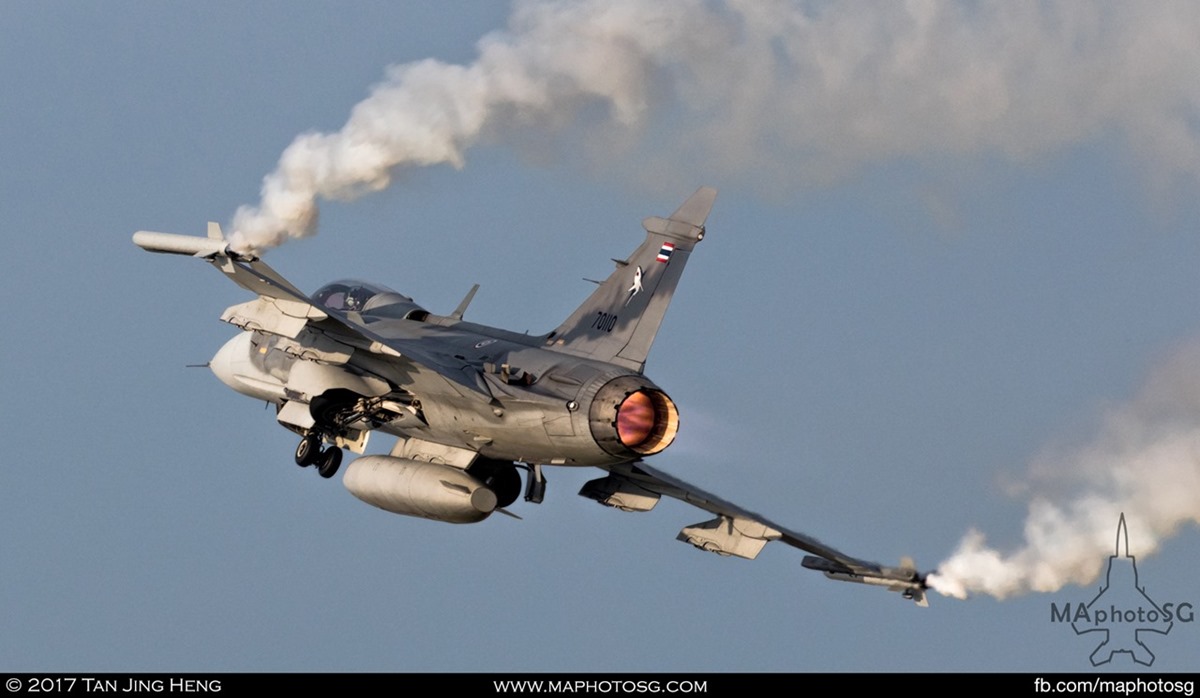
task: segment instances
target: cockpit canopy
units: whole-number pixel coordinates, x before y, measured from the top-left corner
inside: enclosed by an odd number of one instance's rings
[[[352,312],[385,317],[421,320],[428,316],[428,312],[419,306],[410,298],[382,285],[355,280],[339,280],[324,286],[313,295],[313,299],[318,307],[340,312]]]

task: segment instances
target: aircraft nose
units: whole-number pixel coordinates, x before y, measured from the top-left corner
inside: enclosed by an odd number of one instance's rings
[[[279,403],[287,398],[283,382],[257,366],[252,358],[254,352],[261,350],[252,344],[252,333],[242,332],[225,343],[210,361],[210,369],[219,380],[232,389],[242,394],[267,401]]]
[[[236,378],[238,372],[239,364],[247,362],[248,355],[250,348],[250,335],[246,333],[240,333],[224,344],[212,358],[209,363],[210,370],[222,383],[236,390],[240,387]]]
[[[283,398],[283,384],[262,371],[251,361],[251,354],[254,349],[249,332],[242,332],[222,346],[209,362],[209,368],[219,381],[244,395],[272,401]]]

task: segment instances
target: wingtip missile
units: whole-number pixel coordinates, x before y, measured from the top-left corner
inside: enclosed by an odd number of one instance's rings
[[[927,575],[917,571],[911,560],[905,560],[901,567],[895,568],[876,566],[848,565],[822,557],[809,555],[804,557],[801,564],[806,568],[821,571],[829,578],[834,580],[879,586],[898,593],[922,607],[928,607],[927,590]]]
[[[232,249],[228,242],[221,236],[218,227],[215,232],[210,225],[208,237],[204,237],[149,231],[136,231],[131,238],[134,244],[149,252],[186,255],[208,259],[221,255],[235,259],[250,261],[257,259],[256,255],[240,253]]]
[[[228,244],[223,240],[217,240],[207,237],[201,237],[149,231],[138,231],[133,234],[132,242],[143,249],[151,252],[197,256],[210,256],[224,253]]]

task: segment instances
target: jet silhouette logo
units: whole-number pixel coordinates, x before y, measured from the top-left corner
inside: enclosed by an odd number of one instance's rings
[[[1109,664],[1117,653],[1129,654],[1134,662],[1146,666],[1154,664],[1155,656],[1145,642],[1150,634],[1166,635],[1170,632],[1176,619],[1186,623],[1194,620],[1193,606],[1189,603],[1168,603],[1160,605],[1150,598],[1139,581],[1135,558],[1129,554],[1125,517],[1122,513],[1118,524],[1114,554],[1109,559],[1104,582],[1096,596],[1086,604],[1076,605],[1073,611],[1071,602],[1060,609],[1057,604],[1051,603],[1051,622],[1069,622],[1077,635],[1091,634],[1103,639],[1089,657],[1093,666]]]

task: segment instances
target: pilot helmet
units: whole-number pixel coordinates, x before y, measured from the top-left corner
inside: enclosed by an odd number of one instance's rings
[[[363,307],[371,295],[368,289],[360,286],[351,288],[346,292],[345,301],[345,306],[347,310],[354,311],[361,311]]]

